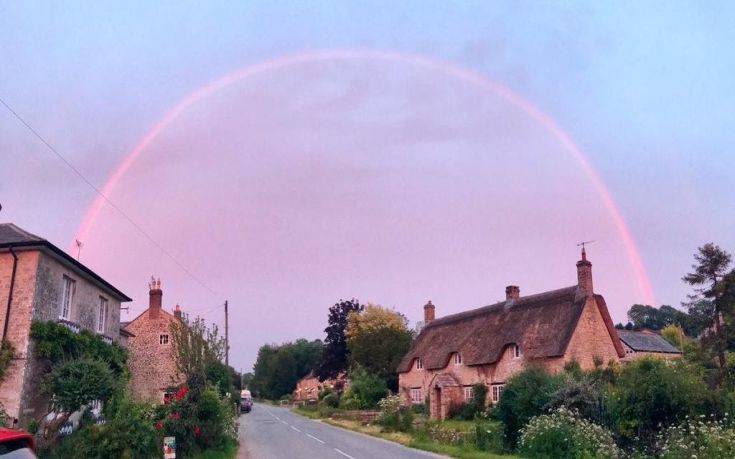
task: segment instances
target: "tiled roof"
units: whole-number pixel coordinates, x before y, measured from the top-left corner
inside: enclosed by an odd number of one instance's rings
[[[628,346],[635,351],[640,352],[681,353],[681,351],[667,341],[660,335],[656,333],[650,332],[623,330],[618,330],[618,334],[621,340]]]
[[[32,249],[43,248],[47,249],[57,257],[62,259],[68,264],[80,271],[123,301],[132,301],[129,297],[115,287],[93,271],[47,240],[26,231],[12,223],[4,223],[0,225],[0,250],[13,248],[14,249]]]
[[[585,297],[577,294],[577,285],[524,297],[509,302],[505,301],[437,319],[426,325],[416,339],[411,349],[398,366],[399,373],[409,371],[415,358],[422,357],[424,368],[432,370],[444,368],[452,353],[460,352],[464,363],[468,365],[492,364],[498,360],[507,345],[518,344],[527,358],[539,358],[559,356],[564,354],[585,305]],[[603,298],[595,294],[595,300],[620,356],[625,354],[618,340]]]

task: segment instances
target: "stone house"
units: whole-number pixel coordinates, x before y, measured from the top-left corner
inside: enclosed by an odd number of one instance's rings
[[[177,371],[173,350],[173,340],[171,328],[174,323],[182,319],[182,314],[178,304],[172,314],[162,308],[162,292],[160,280],[152,279],[149,285],[149,307],[132,321],[124,324],[123,331],[131,335],[125,341],[130,354],[129,361],[131,393],[136,400],[158,403],[164,403],[172,388],[184,382]]]
[[[609,314],[604,298],[593,291],[591,264],[582,250],[582,260],[577,262],[577,285],[527,296],[520,296],[519,286],[507,286],[505,301],[436,319],[434,306],[430,301],[424,308],[424,327],[399,365],[399,392],[405,404],[421,404],[428,400],[432,418],[444,419],[453,405],[460,404],[472,398],[472,385],[485,384],[488,388],[488,403],[498,402],[506,381],[514,374],[531,365],[540,366],[552,372],[561,371],[566,363],[576,360],[583,369],[591,369],[598,363],[617,362],[626,355]]]
[[[320,392],[327,388],[338,391],[342,391],[349,387],[349,382],[344,373],[340,373],[336,378],[320,381],[318,377],[311,372],[299,380],[293,393],[293,401],[299,403],[305,403],[317,401]]]
[[[0,400],[10,418],[19,420],[21,425],[25,425],[32,419],[38,419],[49,412],[48,399],[41,396],[40,384],[43,367],[33,356],[34,344],[29,336],[31,321],[56,321],[77,332],[86,329],[100,334],[109,342],[120,342],[120,306],[131,299],[93,271],[47,240],[26,231],[11,223],[0,224],[0,311],[0,325],[2,332],[2,340],[11,343],[15,349],[15,355],[0,386]]]
[[[671,344],[655,331],[645,329],[640,331],[626,330],[617,330],[618,335],[623,345],[625,352],[623,362],[629,362],[645,356],[651,356],[669,360],[680,358],[682,354],[681,350]]]

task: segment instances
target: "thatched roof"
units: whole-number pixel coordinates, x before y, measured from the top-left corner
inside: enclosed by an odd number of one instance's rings
[[[423,328],[410,350],[398,365],[398,372],[406,372],[410,370],[415,358],[422,358],[424,368],[431,370],[444,368],[453,352],[461,353],[464,365],[491,364],[499,360],[506,346],[516,344],[520,346],[526,359],[545,358],[564,355],[585,304],[586,297],[578,292],[577,285],[502,302],[433,320]],[[595,300],[618,353],[622,358],[624,351],[617,337],[604,300],[601,295],[594,295]]]

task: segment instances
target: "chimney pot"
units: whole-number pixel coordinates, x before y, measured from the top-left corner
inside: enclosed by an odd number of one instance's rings
[[[424,320],[425,324],[428,324],[435,319],[435,307],[430,300],[428,302],[424,307]]]
[[[149,292],[149,315],[154,318],[158,317],[159,314],[162,307],[162,292],[160,283],[160,279],[156,280],[152,277],[151,283],[149,285],[150,289]]]
[[[510,285],[505,288],[506,295],[506,300],[518,300],[520,297],[520,290],[519,286],[514,285]]]

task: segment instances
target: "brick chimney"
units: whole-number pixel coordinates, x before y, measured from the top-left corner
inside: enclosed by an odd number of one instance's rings
[[[585,296],[589,296],[593,295],[592,264],[587,260],[585,247],[582,247],[581,258],[576,264],[577,268],[578,286],[579,292]]]
[[[174,316],[180,320],[182,319],[182,312],[180,308],[179,304],[176,304],[174,311]]]
[[[162,296],[161,283],[160,278],[156,280],[155,278],[151,277],[151,281],[149,284],[149,313],[150,317],[155,318],[159,316],[162,306]]]
[[[505,290],[506,296],[506,301],[513,300],[518,300],[520,297],[520,289],[518,286],[512,285],[508,285]]]
[[[426,326],[428,324],[435,319],[435,307],[429,299],[428,304],[424,305],[424,320]]]

